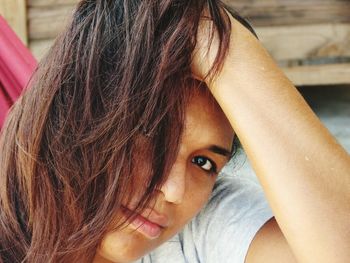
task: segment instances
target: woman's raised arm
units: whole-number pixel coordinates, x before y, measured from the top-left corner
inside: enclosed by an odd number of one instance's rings
[[[298,262],[339,263],[348,262],[350,257],[350,156],[323,125],[288,78],[284,74],[258,40],[242,25],[230,16],[232,28],[230,46],[224,65],[219,75],[213,80],[207,83],[211,91],[225,113],[241,142],[264,190],[278,224],[274,221],[268,223],[259,231],[248,252],[247,262],[276,262],[271,259],[279,254],[278,262],[286,262],[283,257],[291,260],[290,249]],[[199,35],[199,42],[194,58],[193,70],[196,75],[206,75],[203,69],[209,60],[199,56],[206,46],[203,41],[204,37]],[[285,245],[272,246],[275,240],[283,241]]]

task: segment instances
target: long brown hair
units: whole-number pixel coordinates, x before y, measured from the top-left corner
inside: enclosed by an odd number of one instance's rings
[[[191,55],[196,43],[195,37],[202,10],[207,6],[220,38],[220,50],[213,68],[217,71],[225,56],[229,42],[230,26],[227,18],[220,11],[223,5],[215,0],[84,0],[78,4],[69,24],[59,36],[46,56],[41,62],[28,89],[12,108],[1,134],[0,147],[0,262],[91,262],[98,246],[124,200],[131,200],[137,183],[133,175],[138,156],[135,148],[141,135],[149,142],[142,145],[142,152],[152,157],[149,172],[142,177],[145,188],[137,208],[142,209],[150,200],[151,196],[163,183],[176,157],[184,118],[184,111],[187,95],[195,85],[191,77]],[[242,22],[247,23],[236,14],[232,14]],[[121,225],[114,221],[116,228]]]

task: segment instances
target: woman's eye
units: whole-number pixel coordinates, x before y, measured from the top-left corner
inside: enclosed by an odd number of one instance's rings
[[[208,158],[201,156],[197,156],[192,159],[192,163],[196,164],[204,170],[210,173],[217,173],[217,169],[216,165],[213,161]]]

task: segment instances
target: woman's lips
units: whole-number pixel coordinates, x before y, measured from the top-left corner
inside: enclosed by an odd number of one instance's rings
[[[136,230],[137,231],[146,236],[147,238],[152,239],[159,237],[163,229],[169,225],[169,221],[167,217],[156,212],[153,209],[147,208],[143,210],[142,214],[136,214],[135,218],[131,221],[130,222],[130,226]],[[126,208],[124,209],[131,210],[127,208]]]
[[[146,219],[140,215],[137,215],[135,219],[131,222],[131,226],[137,231],[143,234],[147,237],[151,239],[154,239],[159,237],[162,231],[162,227]]]

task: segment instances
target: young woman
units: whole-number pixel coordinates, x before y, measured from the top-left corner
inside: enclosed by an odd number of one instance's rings
[[[0,175],[0,262],[172,262],[346,262],[350,256],[350,157],[325,128],[259,42],[245,21],[235,13],[229,14],[219,2],[213,0],[113,1],[80,1],[69,27],[59,37],[37,71],[30,87],[12,109],[1,136]],[[262,185],[273,212],[273,217],[256,186],[243,178],[231,179],[217,175],[233,153],[233,138],[239,138]]]

